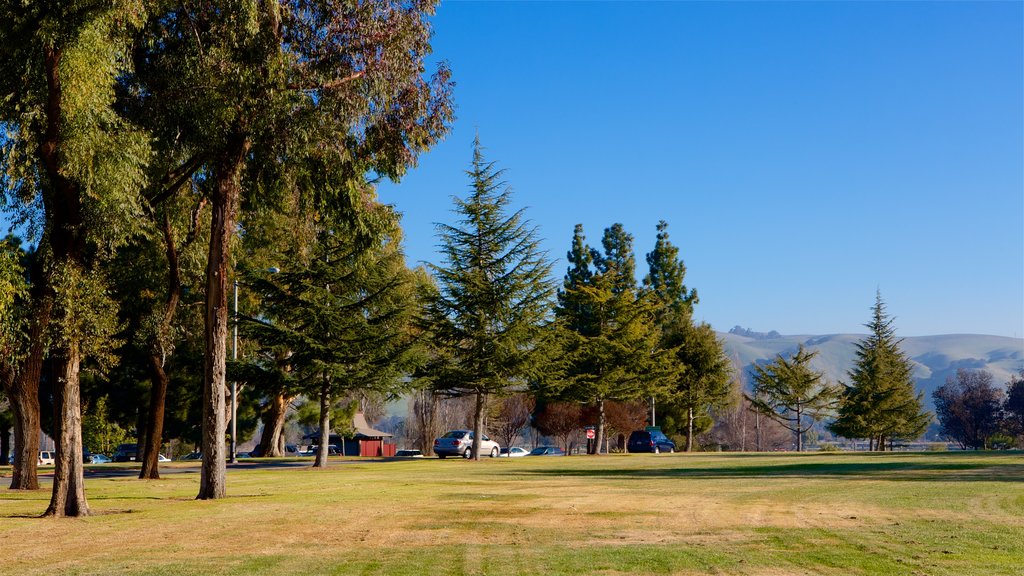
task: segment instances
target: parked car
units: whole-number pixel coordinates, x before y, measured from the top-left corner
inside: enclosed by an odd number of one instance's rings
[[[171,462],[171,459],[162,454],[158,454],[158,461],[161,462]]]
[[[118,446],[113,456],[113,462],[129,462],[138,460],[138,445],[134,443],[125,443]]]
[[[201,452],[196,451],[185,455],[180,458],[180,460],[201,460],[202,456]]]
[[[55,452],[51,451],[39,451],[38,466],[55,466]]]
[[[467,458],[472,457],[473,431],[467,430],[454,430],[448,432],[440,438],[435,439],[434,446],[434,451],[442,460],[448,456],[461,456]],[[481,453],[494,457],[498,457],[500,453],[500,447],[498,443],[489,439],[485,434],[481,440]]]
[[[644,430],[632,432],[627,443],[627,450],[632,453],[641,452],[650,452],[656,454],[662,452],[673,453],[676,447],[675,443],[659,430]]]
[[[528,456],[565,456],[566,454],[563,449],[555,446],[540,446],[529,452]]]
[[[328,446],[328,456],[338,456],[342,455],[342,453],[338,446],[332,444]],[[303,455],[311,456],[315,456],[319,448],[319,445],[312,445],[307,452],[303,453]]]
[[[112,462],[112,459],[104,454],[93,453],[89,455],[86,463],[93,464],[101,464],[108,463]]]
[[[501,456],[506,457],[521,457],[525,456],[529,454],[529,452],[523,448],[519,447],[511,447],[509,448],[502,448],[500,451]]]
[[[424,458],[423,452],[419,450],[409,449],[396,450],[395,457],[416,458]]]

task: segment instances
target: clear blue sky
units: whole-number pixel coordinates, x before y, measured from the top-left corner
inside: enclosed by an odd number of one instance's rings
[[[902,336],[959,333],[1024,337],[1024,3],[970,2],[603,3],[451,2],[442,5],[435,20],[435,56],[450,62],[456,82],[457,122],[447,140],[429,153],[399,185],[382,184],[379,196],[403,212],[409,261],[437,261],[433,223],[451,221],[451,195],[465,195],[472,138],[478,130],[489,157],[505,169],[517,202],[539,228],[561,279],[574,223],[583,223],[590,242],[598,246],[603,228],[619,221],[635,236],[639,273],[645,271],[644,254],[653,248],[656,222],[664,218],[688,268],[687,283],[700,293],[697,315],[723,331],[736,325],[791,334],[863,332],[878,287]]]

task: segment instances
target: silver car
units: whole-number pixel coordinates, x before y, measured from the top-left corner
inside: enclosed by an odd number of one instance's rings
[[[452,430],[434,441],[434,451],[442,460],[448,456],[461,456],[467,458],[472,457],[473,431],[467,430]],[[493,458],[498,457],[500,450],[499,444],[491,440],[485,434],[481,440],[481,454],[486,454]]]

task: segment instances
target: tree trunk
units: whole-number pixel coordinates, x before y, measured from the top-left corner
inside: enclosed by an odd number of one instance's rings
[[[144,450],[141,451],[142,464],[139,479],[159,479],[159,455],[162,444],[166,396],[169,384],[169,379],[163,368],[161,357],[154,353],[150,353],[149,360],[152,386],[145,438]]]
[[[599,399],[597,403],[598,413],[598,422],[595,441],[593,444],[593,450],[592,454],[599,455],[606,433],[606,419],[604,403],[604,399]]]
[[[8,460],[10,456],[10,437],[11,427],[9,424],[0,425],[0,464],[5,464]]]
[[[326,379],[322,386],[320,398],[320,434],[319,443],[313,467],[316,468],[326,468],[329,449],[331,406],[332,402],[329,383]]]
[[[796,446],[797,452],[802,452],[802,433],[801,429],[802,421],[802,411],[800,406],[798,403],[796,413],[796,426],[795,430],[796,440]]]
[[[283,432],[286,416],[286,410],[290,399],[282,393],[272,397],[263,421],[264,425],[258,451],[261,456],[268,457],[277,457],[284,456],[283,446],[284,442]]]
[[[167,293],[163,318],[150,350],[149,361],[152,384],[148,419],[146,428],[144,449],[140,455],[143,459],[139,479],[159,479],[159,454],[162,443],[166,396],[169,384],[169,378],[164,369],[164,351],[175,314],[181,291],[180,272],[177,251],[169,219],[165,212],[163,219],[162,228],[166,256],[168,261]]]
[[[234,232],[237,208],[241,190],[240,177],[249,143],[245,135],[236,130],[227,137],[227,145],[215,168],[215,184],[213,194],[210,244],[206,277],[205,339],[202,438],[202,464],[198,499],[216,499],[226,496],[225,434],[226,428],[225,417],[226,348],[229,329],[227,297],[227,280],[231,238]]]
[[[694,415],[692,406],[687,411],[687,419],[688,417],[687,430],[686,445],[685,452],[692,452],[693,434]]]
[[[475,400],[474,421],[474,433],[472,445],[472,460],[479,461],[481,456],[480,452],[483,434],[486,402],[486,395],[482,392],[477,392]]]
[[[79,369],[81,358],[77,344],[72,342],[71,346],[61,351],[59,358],[58,381],[54,387],[55,403],[55,425],[58,441],[51,501],[44,515],[54,517],[77,517],[90,515],[84,489],[84,475],[81,419]]]
[[[760,419],[760,411],[755,411],[755,433],[756,449],[757,453],[762,451],[762,437]]]
[[[39,378],[39,366],[33,379],[28,372],[28,367],[35,359],[29,358],[26,362],[25,370],[17,379],[10,397],[14,421],[15,460],[10,488],[18,490],[39,490],[37,469],[41,422],[40,406],[38,394]],[[41,356],[37,363],[41,367]]]

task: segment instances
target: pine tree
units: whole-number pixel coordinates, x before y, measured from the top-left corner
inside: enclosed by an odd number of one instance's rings
[[[402,391],[401,376],[409,372],[419,360],[410,326],[418,308],[415,275],[405,265],[397,216],[387,206],[374,205],[380,224],[369,246],[357,241],[358,233],[342,225],[322,229],[309,257],[289,259],[293,268],[274,274],[255,275],[251,287],[263,296],[264,308],[262,318],[247,318],[251,333],[267,348],[288,351],[287,364],[296,383],[282,382],[283,387],[292,388],[296,385],[307,394],[320,400],[320,441],[314,467],[325,467],[331,427],[331,412],[340,394],[347,391],[368,390],[396,393]]]
[[[559,295],[556,316],[559,320],[559,337],[563,351],[564,373],[561,383],[555,384],[561,397],[595,405],[598,417],[596,440],[592,447],[593,452],[599,452],[606,433],[605,402],[611,400],[631,400],[650,395],[654,390],[665,363],[665,356],[658,353],[658,333],[652,299],[638,293],[635,276],[635,260],[632,247],[632,236],[625,232],[620,223],[606,229],[602,239],[603,253],[585,246],[581,227],[577,225],[569,258],[571,264]],[[586,264],[588,259],[581,254],[589,251],[589,261],[593,263],[593,271]]]
[[[511,189],[502,181],[503,171],[484,159],[482,147],[478,138],[474,140],[471,167],[468,171],[471,191],[466,199],[455,198],[455,213],[460,217],[455,225],[437,224],[445,263],[429,266],[437,279],[439,291],[429,309],[429,327],[438,349],[431,376],[436,390],[451,396],[471,396],[475,397],[473,458],[478,460],[488,398],[526,384],[546,369],[544,335],[554,288],[549,278],[551,266],[540,246],[536,231],[524,218],[524,208],[508,214],[512,200]]]
[[[754,366],[754,392],[751,401],[757,410],[774,419],[794,433],[798,453],[803,449],[802,435],[832,410],[839,393],[839,388],[828,384],[821,373],[810,368],[810,362],[817,353],[807,351],[801,343],[797,353],[786,359],[780,354],[770,364]]]
[[[856,344],[856,359],[854,367],[848,373],[850,384],[843,383],[843,393],[836,420],[829,427],[834,434],[849,438],[867,438],[876,450],[885,450],[886,441],[898,438],[913,439],[922,435],[932,418],[931,413],[923,411],[923,393],[915,393],[912,364],[900,347],[901,340],[896,338],[893,319],[888,317],[880,292],[877,292],[871,323],[864,324],[872,333]]]
[[[684,282],[687,267],[679,257],[679,249],[670,242],[665,220],[657,225],[658,234],[654,250],[645,256],[650,270],[644,279],[644,288],[656,306],[656,315],[661,333],[660,348],[668,355],[665,380],[666,390],[665,406],[671,411],[680,413],[685,424],[686,451],[692,451],[696,422],[700,419],[710,421],[708,417],[711,409],[726,406],[730,400],[730,377],[731,365],[720,342],[711,327],[704,323],[695,326],[692,319],[693,306],[698,302],[696,290],[687,288]]]

